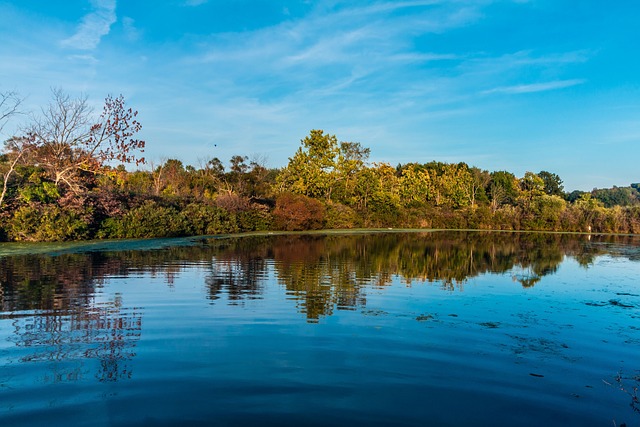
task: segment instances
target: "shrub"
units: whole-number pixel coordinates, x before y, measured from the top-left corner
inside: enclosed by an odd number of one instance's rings
[[[468,207],[464,209],[464,213],[467,219],[467,227],[473,229],[492,229],[492,217],[490,209],[487,205],[477,205],[474,207]]]
[[[324,227],[330,229],[346,229],[363,227],[361,219],[355,211],[354,209],[339,203],[333,202],[328,202],[325,206]]]
[[[291,231],[298,230],[310,230],[322,228],[324,216],[324,207],[318,200],[307,197],[308,196],[285,193],[279,196],[276,201],[276,206],[273,214],[276,226],[280,229]]]
[[[267,206],[254,204],[251,209],[237,213],[237,219],[238,225],[241,231],[266,231],[272,229],[274,220]]]
[[[185,207],[180,214],[187,226],[187,232],[191,235],[202,235],[228,233],[237,232],[238,230],[236,215],[222,208],[212,205],[197,203],[191,203]]]
[[[372,198],[365,213],[365,226],[370,227],[396,227],[400,224],[401,214],[401,210],[397,199],[389,194],[381,193]]]
[[[157,202],[148,199],[144,203],[128,212],[120,218],[114,217],[108,218],[104,220],[97,235],[99,238],[139,238],[162,237],[173,237],[185,235],[189,233],[188,226],[184,218],[176,208],[160,206]]]
[[[89,238],[89,225],[82,219],[80,215],[72,211],[62,209],[56,205],[30,204],[19,208],[15,211],[13,217],[9,220],[8,229],[9,238],[18,241],[54,241],[77,240],[85,239]]]

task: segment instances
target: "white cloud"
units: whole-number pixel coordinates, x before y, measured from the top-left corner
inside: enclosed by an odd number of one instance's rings
[[[481,92],[485,94],[501,93],[508,94],[522,94],[556,90],[583,84],[587,81],[583,79],[572,79],[570,80],[559,80],[547,82],[530,84],[525,84],[501,87],[496,88]]]
[[[477,20],[479,15],[473,7],[454,8],[447,1],[406,1],[402,2],[383,2],[372,5],[334,10],[319,6],[303,19],[287,20],[277,25],[250,32],[221,34],[213,35],[207,43],[208,47],[195,62],[224,64],[226,69],[230,69],[235,65],[242,73],[248,71],[286,75],[286,80],[291,80],[291,76],[302,76],[301,71],[325,74],[323,68],[329,65],[341,67],[342,76],[358,73],[364,66],[371,73],[384,69],[391,63],[422,63],[431,61],[456,59],[456,56],[444,53],[415,52],[413,41],[415,37],[426,34],[434,34],[469,25]],[[409,7],[418,9],[413,14],[396,16],[392,12]],[[257,62],[264,64],[260,70],[245,65]]]
[[[96,48],[104,36],[109,34],[111,26],[116,22],[116,0],[90,0],[93,7],[93,11],[84,16],[80,25],[74,35],[62,41],[61,44],[66,47],[82,50],[92,50]]]

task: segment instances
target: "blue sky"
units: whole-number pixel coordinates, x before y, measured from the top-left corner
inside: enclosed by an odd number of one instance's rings
[[[345,141],[354,141],[372,149],[371,160],[396,163],[440,161],[463,162],[490,170],[509,170],[522,177],[526,171],[546,170],[559,174],[568,190],[624,186],[640,181],[640,47],[640,2],[625,0],[609,2],[590,0],[399,0],[395,1],[193,0],[38,0],[0,1],[0,91],[16,91],[26,98],[24,108],[36,111],[49,100],[52,88],[61,88],[75,96],[85,94],[98,110],[106,94],[123,95],[138,112],[147,146],[146,157],[155,163],[174,157],[194,166],[215,156],[226,162],[234,153],[265,159],[269,166],[284,166],[311,129],[322,129]],[[4,128],[5,134],[19,126],[16,121]]]

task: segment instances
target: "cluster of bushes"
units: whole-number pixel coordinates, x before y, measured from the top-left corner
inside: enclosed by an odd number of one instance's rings
[[[490,172],[463,164],[427,163],[392,166],[367,162],[369,150],[356,143],[338,143],[336,137],[313,130],[285,168],[269,170],[257,161],[249,162],[246,156],[233,156],[228,172],[216,157],[200,167],[184,166],[179,160],[171,159],[149,170],[128,171],[123,167],[102,167],[98,174],[79,170],[65,181],[55,181],[55,175],[35,163],[17,163],[28,158],[9,152],[0,158],[0,175],[5,179],[0,205],[0,241],[55,241],[116,238],[141,238],[223,234],[251,231],[368,228],[402,228],[527,230],[614,233],[640,233],[640,200],[638,186],[564,194],[561,178],[544,170],[537,174],[528,172],[521,179],[506,171]]]
[[[19,207],[8,215],[3,215],[0,221],[0,239],[12,241],[57,241],[120,238],[174,237],[192,235],[206,235],[268,230],[272,228],[273,217],[269,209],[261,205],[253,205],[242,211],[232,212],[211,203],[193,202],[178,202],[158,198],[150,199],[132,200],[131,206],[120,206],[116,212],[108,212],[95,199],[91,200],[86,199],[84,204],[71,206],[58,203],[49,203],[33,202]]]
[[[358,210],[338,202],[319,200],[299,194],[284,193],[275,197],[273,208],[267,204],[249,203],[240,210],[228,209],[211,202],[157,197],[145,198],[135,196],[113,195],[109,199],[94,193],[89,197],[66,197],[46,204],[38,200],[22,204],[12,211],[5,211],[0,218],[0,239],[7,241],[58,241],[95,239],[167,237],[224,234],[251,231],[282,230],[288,231],[374,227],[456,229],[527,230],[622,233],[640,233],[640,207],[619,207],[585,206],[541,199],[527,207],[505,205],[494,210],[488,205],[460,208],[425,206],[401,209],[391,206],[387,209]]]

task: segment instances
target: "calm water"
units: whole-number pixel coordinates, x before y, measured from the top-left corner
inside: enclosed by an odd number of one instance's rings
[[[0,246],[0,261],[0,425],[63,425],[112,426],[141,425],[243,425],[572,426],[640,426],[640,406],[634,393],[640,382],[640,240],[625,238],[500,233],[435,232],[251,237],[228,239],[127,242],[84,246],[43,247],[54,253],[26,254],[23,246]]]

